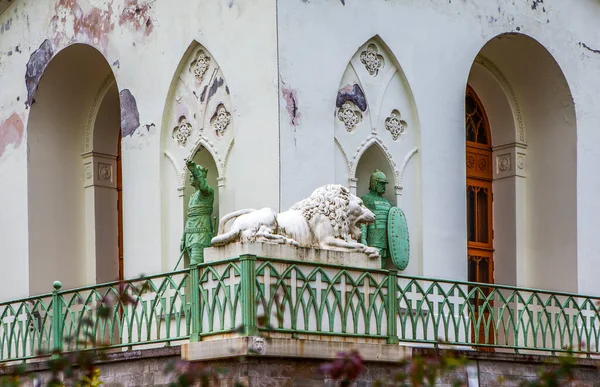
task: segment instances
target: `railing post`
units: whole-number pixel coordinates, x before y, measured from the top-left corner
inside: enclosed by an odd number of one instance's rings
[[[58,292],[59,292],[62,287],[62,283],[59,281],[55,281],[53,284],[54,289],[52,293],[52,340],[53,344],[52,351],[56,353],[63,350],[63,305],[62,299]]]
[[[389,270],[387,280],[387,292],[388,296],[387,298],[388,336],[388,344],[398,344],[399,340],[397,330],[396,318],[397,312],[397,301],[398,297],[397,288],[397,271],[393,270]]]
[[[201,301],[199,277],[200,275],[199,269],[197,264],[190,264],[190,290],[191,324],[190,341],[195,342],[200,341],[200,337],[202,329],[201,312]]]
[[[258,334],[256,311],[255,282],[256,284],[256,269],[255,265],[256,261],[256,256],[252,255],[243,255],[240,257],[241,267],[241,290],[240,295],[242,311],[242,334],[245,336],[254,336]],[[232,287],[234,283],[233,279],[229,279],[232,281]]]

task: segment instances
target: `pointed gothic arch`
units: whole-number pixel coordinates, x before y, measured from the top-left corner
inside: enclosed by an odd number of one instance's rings
[[[227,201],[224,195],[226,180],[226,166],[234,144],[234,119],[229,87],[217,61],[208,49],[194,40],[183,55],[174,74],[165,103],[161,133],[161,162],[163,234],[163,265],[165,270],[172,270],[178,257],[179,245],[190,190],[187,183],[189,175],[184,160],[193,159],[208,168],[208,179],[215,192],[215,197],[213,215],[218,217],[221,212],[225,212],[224,205]]]
[[[420,144],[420,125],[413,94],[408,81],[400,65],[388,46],[377,34],[361,44],[351,57],[343,73],[335,100],[334,123],[334,141],[336,146],[335,167],[335,181],[347,184],[352,192],[359,195],[367,194],[369,177],[375,169],[383,170],[390,182],[386,195],[391,202],[403,208],[412,228],[411,233],[411,256],[416,258],[406,272],[420,274],[421,242],[421,173],[419,152]]]

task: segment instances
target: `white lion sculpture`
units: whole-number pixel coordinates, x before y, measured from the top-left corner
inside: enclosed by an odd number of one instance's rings
[[[361,224],[371,224],[375,219],[375,215],[365,207],[361,199],[351,193],[346,187],[331,184],[316,188],[309,197],[293,205],[290,210],[278,214],[270,208],[264,208],[259,210],[249,209],[236,211],[223,217],[219,224],[219,234],[212,239],[212,246],[221,246],[236,242],[250,242],[254,241],[284,243],[302,247],[326,249],[330,250],[363,252],[371,258],[379,258],[379,250],[357,242],[361,235]],[[225,224],[234,219],[229,231],[225,232]]]

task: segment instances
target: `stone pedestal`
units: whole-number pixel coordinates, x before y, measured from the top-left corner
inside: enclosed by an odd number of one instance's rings
[[[204,259],[206,263],[224,260],[245,255],[254,255],[258,257],[280,259],[285,259],[293,261],[311,262],[315,262],[327,265],[337,265],[362,269],[377,269],[381,268],[381,259],[370,259],[366,254],[355,252],[346,252],[330,250],[297,247],[284,244],[266,243],[242,243],[238,242],[224,246],[208,248],[204,250]]]
[[[411,357],[412,348],[400,345],[365,343],[358,343],[346,341],[328,341],[248,336],[246,337],[238,337],[214,341],[193,342],[182,345],[181,355],[183,360],[194,361],[202,361],[243,356],[258,356],[266,358],[288,358],[329,360],[337,358],[339,353],[357,350],[365,361],[384,362],[397,362]]]

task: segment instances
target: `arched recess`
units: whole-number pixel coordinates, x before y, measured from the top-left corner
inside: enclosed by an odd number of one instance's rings
[[[336,144],[335,169],[335,182],[347,184],[352,192],[361,196],[367,192],[371,173],[376,169],[384,171],[391,182],[386,195],[394,204],[402,208],[406,215],[411,235],[411,262],[405,272],[413,274],[421,274],[421,186],[420,157],[418,151],[420,147],[420,127],[416,106],[411,88],[398,62],[388,47],[379,36],[375,36],[359,47],[350,59],[342,76],[336,99],[336,105],[334,113],[334,140]]]
[[[573,99],[567,82],[558,64],[551,55],[539,42],[525,35],[512,33],[497,36],[484,45],[474,62],[469,75],[468,83],[479,96],[487,114],[491,130],[493,153],[493,191],[495,280],[499,283],[577,292],[576,143],[576,120]]]
[[[74,44],[60,51],[50,62],[41,79],[30,111],[27,130],[28,158],[29,284],[31,294],[45,292],[54,280],[61,280],[64,287],[73,287],[119,279],[119,240],[122,233],[119,220],[117,183],[120,128],[120,109],[118,89],[111,68],[101,53],[92,47],[84,44]]]
[[[189,174],[185,166],[185,160],[192,159],[201,164],[208,169],[208,179],[215,192],[215,206],[212,215],[217,217],[233,208],[233,204],[228,198],[233,196],[226,189],[226,164],[234,143],[234,120],[229,88],[221,69],[216,60],[206,48],[194,41],[183,56],[173,78],[167,98],[164,111],[161,135],[161,154],[163,265],[164,270],[172,270],[179,257],[179,247],[189,196],[193,192],[188,181]]]
[[[385,174],[389,183],[386,192],[384,196],[393,203],[396,204],[396,197],[394,188],[396,185],[396,175],[393,166],[391,165],[387,156],[379,144],[376,141],[365,150],[359,160],[354,174],[357,180],[357,195],[361,197],[365,195],[369,192],[369,182],[371,174],[377,169]]]

